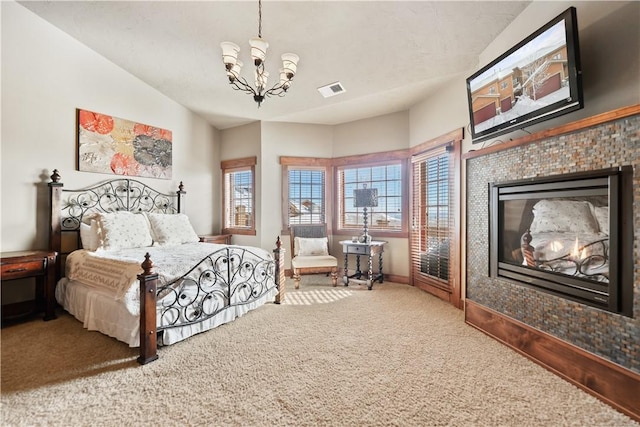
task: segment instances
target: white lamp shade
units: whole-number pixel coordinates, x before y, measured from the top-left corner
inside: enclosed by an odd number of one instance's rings
[[[284,71],[290,79],[296,74],[297,68],[297,64],[299,60],[298,55],[291,53],[284,53],[281,57],[283,63],[283,67]]]
[[[237,60],[239,51],[240,51],[240,47],[236,44],[232,42],[222,42],[220,45],[222,49],[223,62],[226,64],[231,64],[231,66],[235,65]]]
[[[251,47],[251,55],[257,66],[264,61],[266,56],[267,49],[269,45],[266,41],[258,37],[254,37],[249,40],[249,43]]]
[[[378,192],[376,188],[366,188],[361,189],[353,189],[354,201],[354,207],[378,207]]]

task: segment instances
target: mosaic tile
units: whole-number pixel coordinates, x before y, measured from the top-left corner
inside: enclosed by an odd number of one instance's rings
[[[639,373],[640,372],[640,117],[639,115],[575,132],[473,158],[467,159],[467,201],[466,205],[467,227],[467,298]],[[489,277],[489,212],[488,187],[489,183],[610,168],[629,164],[634,167],[633,188],[634,193],[633,214],[635,235],[633,247],[634,265],[633,318],[608,312],[502,279]]]

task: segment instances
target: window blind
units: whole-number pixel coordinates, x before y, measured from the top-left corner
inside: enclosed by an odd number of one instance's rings
[[[453,157],[442,146],[435,149],[412,157],[412,164],[413,172],[411,252],[414,277],[440,282],[443,286],[448,287],[448,282],[451,275],[451,245],[454,223],[453,218]]]
[[[225,187],[224,197],[225,203],[225,228],[251,229],[253,226],[253,174],[251,168],[247,169],[231,171],[224,173]]]
[[[288,225],[295,224],[322,224],[326,223],[325,209],[326,209],[325,192],[325,170],[303,169],[289,169],[288,174],[288,189],[289,193],[288,204]]]

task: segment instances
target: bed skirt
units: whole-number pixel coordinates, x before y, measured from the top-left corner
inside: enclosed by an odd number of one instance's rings
[[[138,347],[140,342],[139,335],[140,322],[139,317],[131,314],[122,301],[114,300],[113,295],[99,289],[85,285],[81,283],[63,278],[58,283],[56,289],[56,299],[61,306],[83,324],[83,327],[90,331],[97,331],[114,338],[127,344],[131,347]],[[278,290],[273,289],[252,303],[229,307],[216,315],[199,323],[163,330],[159,340],[159,345],[168,345],[176,343],[196,334],[203,332],[232,321],[250,311],[263,305],[268,301],[272,301]]]

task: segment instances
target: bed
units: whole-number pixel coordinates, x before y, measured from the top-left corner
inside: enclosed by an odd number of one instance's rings
[[[280,303],[284,297],[284,253],[278,236],[273,253],[258,247],[227,245],[201,242],[183,211],[185,192],[182,181],[176,194],[162,193],[137,180],[125,178],[112,179],[78,190],[65,189],[58,171],[54,170],[49,183],[50,195],[50,247],[59,254],[58,279],[54,294],[58,303],[90,330],[96,330],[140,349],[139,364],[145,364],[157,359],[158,345],[170,345],[234,320],[270,301]]]
[[[533,220],[521,239],[521,249],[524,260],[523,265],[547,270],[600,282],[609,282],[609,211],[605,201],[593,197],[593,200],[564,200],[544,199],[537,202],[533,207]]]

